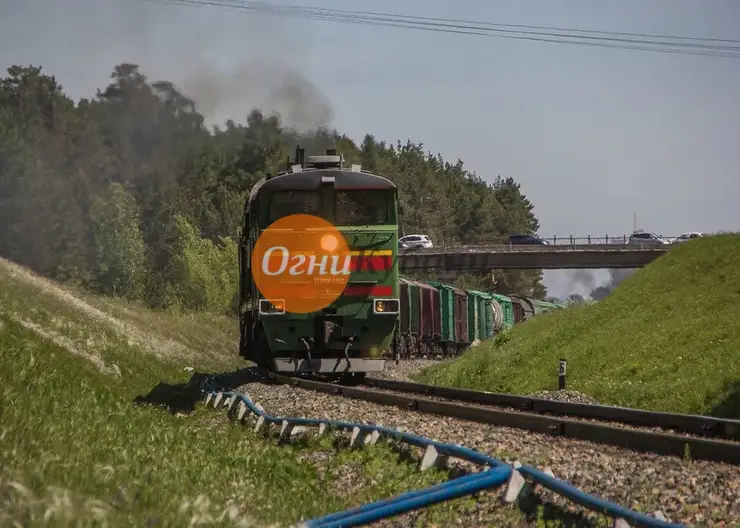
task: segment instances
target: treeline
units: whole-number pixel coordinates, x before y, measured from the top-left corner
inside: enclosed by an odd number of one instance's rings
[[[0,255],[60,281],[75,283],[91,290],[147,303],[151,306],[223,311],[234,307],[238,275],[235,237],[246,197],[252,185],[269,172],[275,172],[300,143],[311,155],[334,145],[348,160],[392,179],[398,185],[404,211],[401,222],[404,233],[429,233],[437,244],[476,243],[500,239],[511,232],[536,231],[539,226],[531,205],[514,180],[498,178],[492,185],[464,169],[462,161],[452,164],[425,152],[421,144],[387,144],[367,135],[360,146],[339,133],[323,129],[302,136],[282,125],[279,116],[253,111],[242,124],[229,120],[222,129],[208,130],[194,103],[169,82],[150,82],[133,64],[115,66],[110,84],[91,98],[73,102],[54,78],[40,68],[13,66],[0,82]],[[501,292],[544,296],[540,271],[511,271],[459,278],[467,286],[494,288]]]

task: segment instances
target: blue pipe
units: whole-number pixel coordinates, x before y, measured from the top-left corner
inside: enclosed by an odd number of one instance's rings
[[[490,465],[494,469],[450,481],[425,489],[405,493],[399,496],[309,521],[304,525],[311,527],[337,526],[333,524],[316,524],[328,522],[332,523],[342,521],[342,526],[363,524],[468,494],[506,482],[512,471],[512,466],[473,450],[457,445],[438,442],[385,427],[339,421],[302,418],[280,418],[271,416],[256,407],[246,395],[233,392],[223,392],[222,399],[235,396],[253,412],[271,423],[281,423],[285,420],[294,425],[316,425],[325,424],[331,427],[345,429],[357,427],[364,433],[376,431],[419,447],[434,446],[438,453],[463,459],[483,465]],[[635,524],[658,528],[683,528],[683,525],[669,523],[628,509],[600,498],[588,494],[569,484],[528,466],[522,466],[517,469],[521,474],[589,509],[615,517],[620,517]],[[215,397],[217,392],[211,388],[211,396]],[[203,386],[210,384],[208,379]]]
[[[263,417],[270,423],[280,424],[285,420],[294,425],[316,425],[325,424],[334,428],[351,429],[358,427],[362,432],[367,433],[377,431],[386,435],[420,447],[426,447],[432,444],[440,454],[461,458],[478,464],[496,467],[506,464],[498,460],[468,448],[461,446],[434,441],[415,435],[398,431],[387,427],[332,420],[328,420],[304,418],[285,418],[273,417],[258,409],[249,398],[242,394],[231,392],[222,393],[224,398],[229,398],[235,395],[256,414]]]
[[[370,511],[361,512],[332,522],[323,523],[321,519],[315,520],[316,524],[307,524],[311,527],[334,528],[364,525],[382,519],[391,517],[405,513],[409,511],[477,492],[484,489],[502,485],[508,480],[509,470],[504,467],[498,467],[476,475],[477,478],[457,485],[434,491],[423,489],[424,493],[407,499],[399,500],[402,496],[391,502],[377,507]]]
[[[331,514],[305,523],[305,527],[316,527],[320,525],[374,510],[392,503],[401,502],[435,491],[447,489],[458,486],[467,482],[474,481],[480,478],[488,472],[471,474],[460,478],[447,481],[425,489],[410,491],[389,499],[382,500],[344,511]],[[504,469],[509,469],[504,466],[500,467]]]

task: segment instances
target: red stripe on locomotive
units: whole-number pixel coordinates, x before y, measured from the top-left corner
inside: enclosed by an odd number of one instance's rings
[[[372,286],[358,285],[348,285],[342,295],[349,296],[380,297],[388,297],[392,295],[393,291],[392,286],[386,285],[376,285]]]
[[[384,256],[364,256],[360,255],[358,256],[352,256],[351,259],[350,269],[353,271],[367,271],[371,272],[376,271],[384,271],[392,268],[392,255]]]

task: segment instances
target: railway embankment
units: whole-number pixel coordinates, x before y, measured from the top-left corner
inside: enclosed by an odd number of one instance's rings
[[[423,488],[448,479],[442,471],[419,472],[416,461],[404,461],[386,445],[362,452],[337,450],[329,442],[279,447],[275,441],[231,424],[225,416],[214,415],[195,403],[200,394],[196,373],[221,373],[245,366],[236,356],[237,321],[222,317],[158,313],[133,305],[64,288],[0,258],[0,506],[0,524],[72,526],[89,523],[118,526],[250,526],[289,525],[299,519],[325,515],[357,504],[391,496],[406,490]],[[447,502],[428,514],[443,524],[456,504]]]
[[[728,234],[702,238],[679,246],[628,278],[602,301],[541,315],[468,351],[459,358],[427,368],[414,377],[415,381],[431,384],[524,395],[557,390],[560,359],[566,360],[566,388],[583,394],[603,404],[673,412],[740,418],[740,247],[740,235]]]

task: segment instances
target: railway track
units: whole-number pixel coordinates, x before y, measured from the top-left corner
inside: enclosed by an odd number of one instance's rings
[[[710,417],[646,411],[625,408],[564,402],[528,397],[472,391],[372,378],[365,380],[366,386],[349,386],[269,373],[266,377],[273,382],[350,398],[432,414],[541,433],[611,445],[637,451],[735,464],[740,465],[740,420],[730,420]]]
[[[245,392],[227,389],[240,381],[238,376],[208,376],[199,384],[206,396],[205,404],[215,408],[226,407],[229,418],[243,424],[254,423],[254,431],[262,430],[269,435],[268,424],[279,427],[278,441],[288,441],[295,433],[306,432],[307,428],[317,427],[319,437],[327,430],[350,431],[349,447],[375,444],[381,437],[425,449],[420,468],[422,471],[438,462],[454,458],[479,467],[466,475],[426,489],[413,491],[388,499],[302,522],[296,528],[359,526],[424,508],[436,503],[498,487],[502,489],[501,499],[506,505],[515,503],[527,484],[538,485],[571,502],[612,518],[615,526],[682,527],[684,524],[673,524],[658,510],[651,515],[632,510],[598,496],[584,492],[566,481],[555,477],[549,467],[542,470],[515,462],[511,465],[484,453],[459,445],[442,442],[400,430],[378,425],[324,418],[290,418],[271,416]],[[267,374],[267,381],[296,385],[306,389],[345,395],[344,386]],[[261,372],[259,377],[264,384],[265,372]],[[254,377],[251,382],[260,381]]]
[[[729,419],[707,416],[660,412],[613,406],[576,403],[532,397],[429,385],[370,377],[363,383],[368,386],[401,393],[425,395],[449,401],[464,402],[480,405],[514,409],[537,414],[571,417],[608,422],[615,424],[637,426],[672,432],[685,433],[692,436],[706,437],[740,441],[740,420]]]

